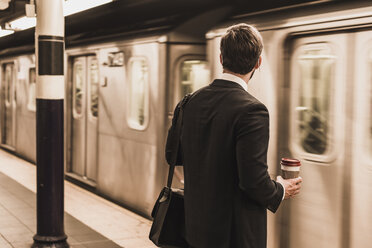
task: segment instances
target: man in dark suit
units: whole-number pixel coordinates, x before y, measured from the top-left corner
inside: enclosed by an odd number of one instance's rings
[[[270,179],[267,169],[267,155],[269,136],[269,116],[267,108],[262,103],[247,92],[247,85],[254,72],[261,64],[261,54],[263,46],[262,39],[258,31],[254,27],[244,24],[239,24],[229,28],[221,40],[221,61],[224,73],[220,79],[216,79],[208,86],[201,89],[194,93],[185,105],[183,115],[183,126],[181,140],[185,182],[185,207],[186,239],[191,248],[266,248],[267,224],[267,209],[273,212],[277,210],[282,200],[296,195],[300,191],[301,178],[285,180],[279,176],[276,182]]]

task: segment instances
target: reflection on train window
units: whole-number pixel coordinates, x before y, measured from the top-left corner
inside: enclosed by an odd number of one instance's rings
[[[148,71],[148,67],[146,59],[142,58],[132,58],[129,64],[129,101],[128,122],[129,126],[134,129],[143,130],[146,125],[148,120],[149,106],[149,92]]]
[[[36,98],[35,94],[36,82],[36,72],[35,68],[30,68],[29,71],[29,76],[28,95],[28,101],[27,106],[28,110],[32,111],[36,111]]]
[[[73,103],[74,115],[80,116],[82,115],[83,101],[84,93],[83,89],[84,85],[83,79],[84,81],[84,75],[83,66],[80,62],[76,62],[74,63],[73,74],[73,88],[74,86],[73,95]]]
[[[298,76],[295,80],[295,83],[298,83],[298,92],[294,95],[297,99],[296,113],[297,113],[296,137],[298,144],[305,152],[313,154],[321,155],[329,152],[330,148],[331,129],[332,127],[330,122],[331,88],[334,80],[335,66],[335,57],[332,53],[331,48],[325,44],[320,44],[317,46],[312,45],[305,46],[297,59],[297,70]]]
[[[90,76],[90,107],[91,115],[95,117],[98,117],[98,87],[99,82],[98,67],[98,63],[97,59],[92,59],[90,62],[89,70]]]
[[[187,94],[195,91],[208,84],[210,79],[210,72],[206,61],[198,60],[186,60],[188,61],[184,61],[181,65],[181,82],[180,93],[181,97],[182,97]]]

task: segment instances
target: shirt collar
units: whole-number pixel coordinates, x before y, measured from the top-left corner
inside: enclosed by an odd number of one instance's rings
[[[234,82],[238,84],[243,87],[244,90],[247,91],[248,91],[248,87],[246,82],[241,78],[232,74],[228,73],[223,73],[221,77],[222,80],[225,80]]]

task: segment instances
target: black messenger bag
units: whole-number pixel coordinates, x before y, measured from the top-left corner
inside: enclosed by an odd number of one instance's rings
[[[187,248],[188,245],[185,239],[185,219],[183,189],[172,189],[171,187],[175,166],[180,155],[179,149],[183,112],[183,107],[191,95],[186,95],[177,108],[176,108],[173,121],[176,121],[176,125],[172,125],[171,129],[169,130],[167,142],[172,142],[166,146],[171,147],[173,152],[170,155],[167,150],[167,159],[170,165],[168,177],[167,186],[163,188],[156,202],[151,215],[154,219],[151,228],[149,236],[150,240],[158,247],[171,248]]]
[[[187,243],[184,237],[185,228],[184,205],[183,192],[178,192],[173,189],[167,188],[169,187],[164,187],[159,196],[152,213],[152,217],[154,218],[152,226],[150,232],[150,238],[153,242],[153,243],[159,247],[163,247],[186,248],[188,247]]]

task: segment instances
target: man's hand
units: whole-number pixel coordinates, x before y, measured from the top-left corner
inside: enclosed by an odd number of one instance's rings
[[[285,195],[284,199],[288,199],[293,197],[299,193],[300,191],[302,180],[302,178],[300,177],[295,178],[291,179],[284,179],[280,176],[277,176],[277,182],[281,183],[285,188]]]

